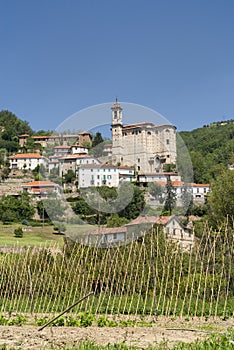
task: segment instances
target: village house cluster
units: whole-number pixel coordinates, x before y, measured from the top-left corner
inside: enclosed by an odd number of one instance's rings
[[[141,187],[147,187],[149,183],[155,183],[165,188],[169,179],[174,188],[178,202],[180,199],[185,185],[176,171],[177,152],[176,147],[176,127],[170,124],[156,125],[146,122],[127,125],[123,124],[122,108],[117,99],[111,108],[112,118],[112,142],[108,141],[103,143],[102,153],[97,156],[92,151],[92,134],[84,131],[76,135],[31,136],[25,133],[18,138],[22,151],[30,136],[39,148],[35,153],[19,153],[9,157],[10,169],[33,170],[39,166],[43,166],[49,174],[56,171],[62,179],[70,170],[75,174],[77,188],[82,189],[98,186],[118,187],[124,181],[137,183]],[[119,229],[103,229],[104,238],[100,238],[101,245],[113,241],[127,240],[130,232],[140,225],[152,225],[160,222],[163,226],[166,235],[180,242],[185,249],[192,246],[194,238],[190,230],[186,230],[175,217],[151,217],[149,222],[144,218],[139,218],[134,222]],[[36,198],[45,198],[49,192],[59,193],[61,187],[50,181],[33,181],[25,184],[21,187]],[[187,184],[194,200],[202,203],[210,189],[210,184],[192,184]],[[97,240],[99,236],[95,231],[86,236],[86,240]],[[153,206],[156,199],[148,196],[147,201]],[[165,165],[169,165],[174,171],[165,171]],[[49,148],[50,155],[46,152]]]
[[[127,125],[123,125],[122,108],[117,99],[111,108],[112,118],[112,142],[104,143],[101,157],[95,157],[89,150],[92,145],[92,137],[91,133],[84,131],[76,135],[31,136],[27,134],[19,136],[19,143],[22,149],[30,136],[35,143],[41,146],[44,151],[41,156],[39,147],[37,153],[19,153],[9,157],[10,165],[10,169],[32,170],[39,166],[44,166],[48,173],[57,170],[59,176],[62,177],[70,170],[76,175],[78,188],[87,188],[91,186],[101,186],[118,187],[122,181],[136,182],[141,186],[146,186],[150,183],[156,183],[164,187],[170,178],[178,199],[181,197],[182,191],[184,184],[181,180],[181,176],[175,172],[166,172],[163,170],[166,163],[176,167],[176,160],[177,156],[176,147],[176,128],[170,124],[160,125],[144,122],[136,124]],[[210,188],[210,184],[197,184],[193,183],[189,185],[194,200],[202,202]],[[46,157],[46,151],[48,147],[53,149],[52,155]],[[31,192],[33,191],[34,182]]]

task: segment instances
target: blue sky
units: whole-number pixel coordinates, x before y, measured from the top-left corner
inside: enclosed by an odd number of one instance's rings
[[[234,2],[227,0],[176,0],[98,0],[42,0],[38,1],[26,0],[0,0],[1,19],[0,24],[0,110],[7,109],[13,112],[20,118],[28,121],[34,130],[49,129],[53,130],[67,118],[82,109],[98,104],[114,101],[116,96],[121,101],[143,105],[159,112],[180,130],[190,130],[218,120],[234,118]],[[109,122],[103,115],[92,116],[94,126]],[[147,114],[141,118],[147,120]]]

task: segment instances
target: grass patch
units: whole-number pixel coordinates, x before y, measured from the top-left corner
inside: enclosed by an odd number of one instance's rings
[[[59,246],[63,247],[63,237],[58,235],[53,234],[54,230],[53,226],[38,227],[24,226],[23,225],[23,229],[27,229],[23,233],[23,238],[18,238],[14,236],[14,230],[18,227],[22,227],[22,225],[13,224],[15,225],[0,225],[0,246],[14,246],[16,245],[21,247],[28,246],[48,246],[55,242]]]

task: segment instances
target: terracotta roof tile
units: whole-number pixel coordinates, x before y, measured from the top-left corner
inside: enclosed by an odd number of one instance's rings
[[[94,231],[86,232],[85,235],[100,235],[104,234],[121,233],[125,233],[126,231],[126,227],[124,226],[120,227],[110,228],[101,228]]]
[[[19,153],[21,154],[17,154],[9,157],[11,159],[17,159],[30,158],[34,158],[39,159],[43,158],[40,154],[36,153],[25,153],[27,154]]]
[[[155,224],[160,224],[164,225],[169,222],[172,218],[173,216],[143,216],[135,219],[125,226],[135,225],[148,224],[154,225]]]
[[[57,186],[57,184],[53,182],[49,181],[33,181],[22,185],[22,187],[52,187]]]

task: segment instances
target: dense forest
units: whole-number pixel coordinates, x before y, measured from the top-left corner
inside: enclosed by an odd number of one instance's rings
[[[234,120],[229,120],[229,121],[213,123],[191,131],[183,131],[179,133],[187,147],[191,158],[194,174],[194,182],[199,183],[209,183],[213,181],[222,170],[227,168],[228,164],[234,164]]]

